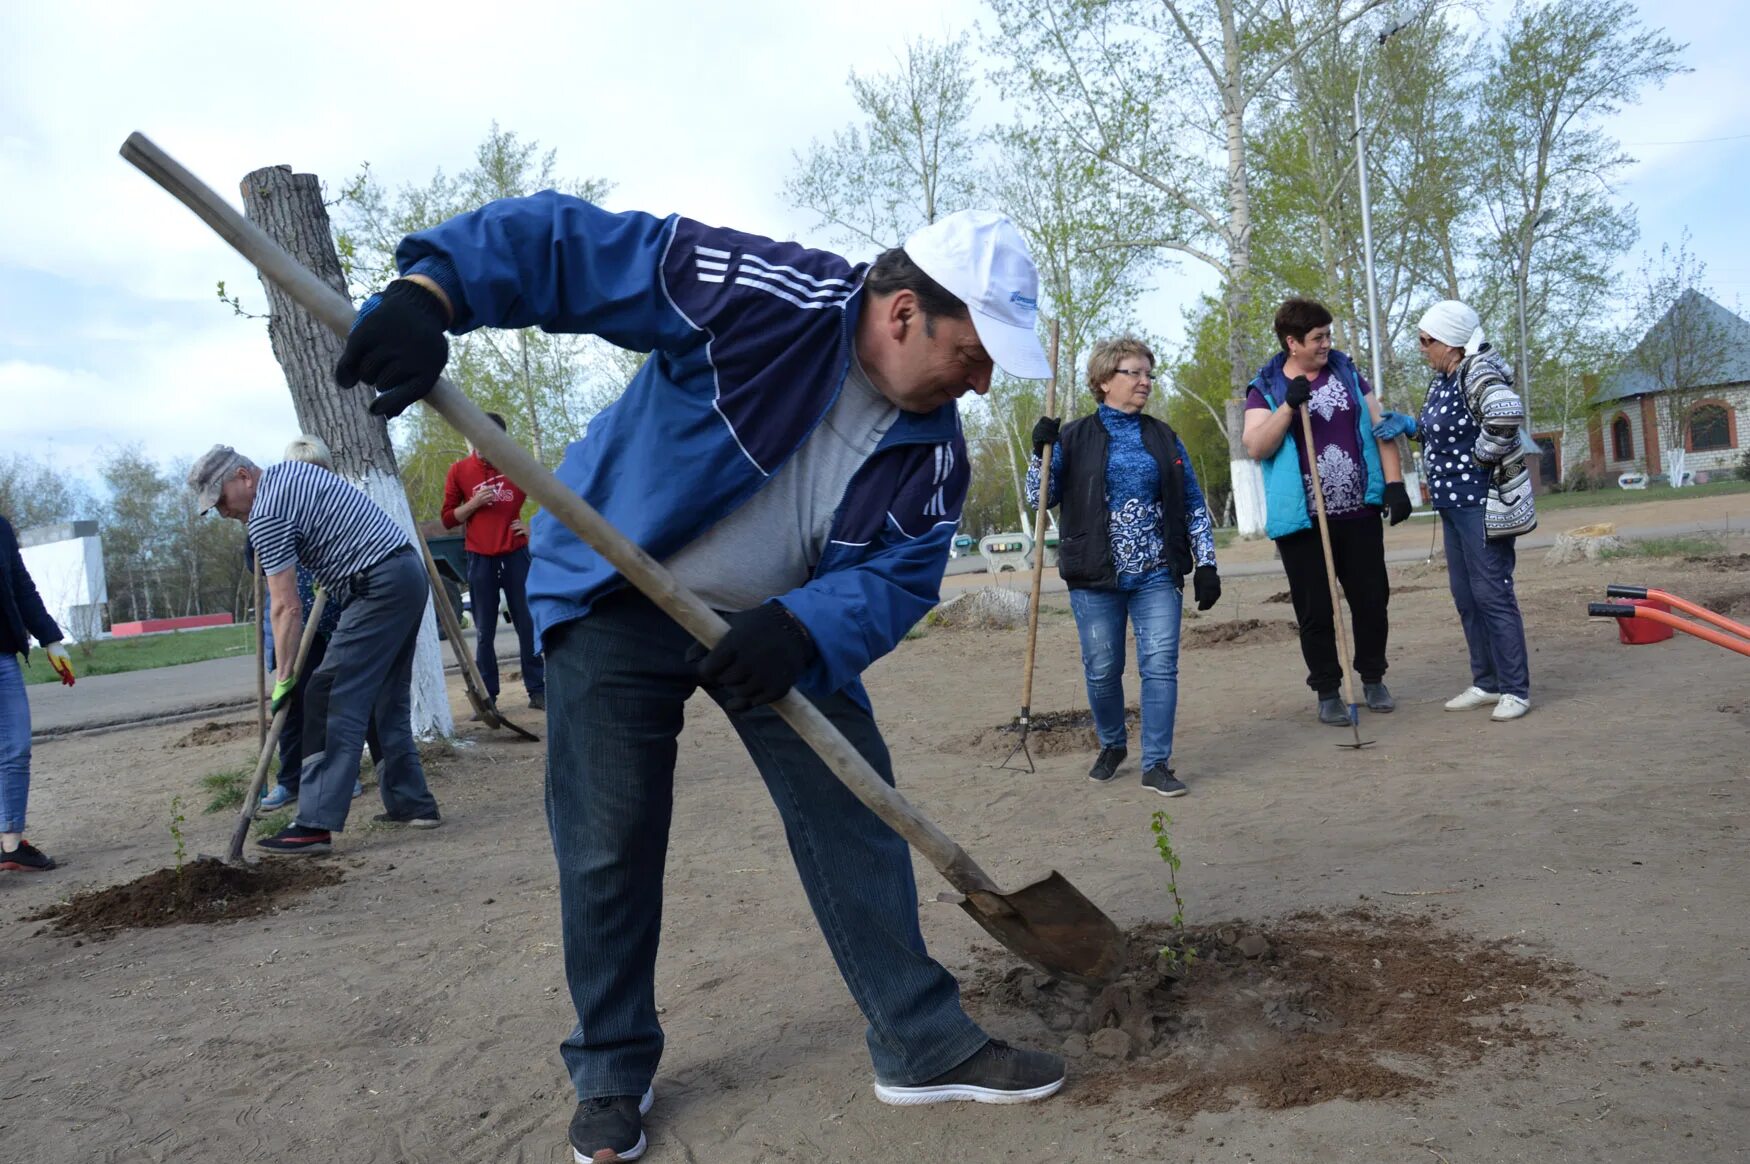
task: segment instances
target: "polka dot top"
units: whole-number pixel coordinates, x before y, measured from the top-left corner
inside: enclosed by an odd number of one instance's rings
[[[1475,462],[1472,455],[1481,432],[1467,405],[1456,373],[1435,377],[1418,420],[1428,487],[1435,509],[1481,506],[1484,502],[1488,471]]]

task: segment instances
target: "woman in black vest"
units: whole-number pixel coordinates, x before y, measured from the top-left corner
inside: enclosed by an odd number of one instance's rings
[[[1126,620],[1133,624],[1141,676],[1143,786],[1171,798],[1188,791],[1170,766],[1177,698],[1177,667],[1184,576],[1193,572],[1197,609],[1208,610],[1220,596],[1210,515],[1181,441],[1166,423],[1142,414],[1154,384],[1152,351],[1136,337],[1124,336],[1096,344],[1088,363],[1088,384],[1100,404],[1096,413],[1061,428],[1056,418],[1042,417],[1033,431],[1034,452],[1027,480],[1028,503],[1037,508],[1042,449],[1053,445],[1048,506],[1060,505],[1058,570],[1068,587],[1079,634],[1089,701],[1102,749],[1088,776],[1097,783],[1111,780],[1127,754],[1123,680]]]

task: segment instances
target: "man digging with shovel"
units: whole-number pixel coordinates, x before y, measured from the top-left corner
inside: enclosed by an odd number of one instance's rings
[[[272,854],[295,855],[329,852],[333,833],[345,827],[369,725],[376,724],[381,754],[377,775],[385,810],[375,822],[433,829],[441,823],[438,807],[429,790],[411,730],[411,667],[429,588],[421,562],[401,527],[361,490],[321,466],[294,459],[262,469],[227,445],[215,445],[192,466],[187,481],[202,514],[211,509],[245,523],[270,591],[275,643],[299,644],[304,629],[294,566],[303,565],[329,593],[345,590],[346,604],[320,665],[311,674],[305,692],[298,812],[292,824],[257,843]],[[279,650],[271,706],[276,713],[296,688],[296,650]]]
[[[1009,1103],[1046,1098],[1063,1083],[1062,1059],[992,1041],[961,1009],[956,980],[924,950],[908,846],[861,803],[767,705],[797,686],[891,785],[891,763],[858,676],[934,605],[969,476],[956,399],[988,390],[994,362],[1017,377],[1046,378],[1050,368],[1035,334],[1037,272],[1014,225],[990,212],[963,212],[928,226],[870,264],[683,219],[609,213],[572,197],[551,193],[497,202],[404,240],[396,256],[404,276],[363,306],[336,373],[342,385],[370,382],[382,393],[372,410],[394,416],[430,390],[448,358],[445,334],[486,326],[590,333],[651,355],[625,392],[568,451],[558,477],[723,614],[731,629],[708,653],[545,510],[533,522],[529,601],[547,668],[549,710],[547,810],[559,869],[566,973],[579,1022],[561,1047],[579,1102],[569,1130],[576,1161],[637,1160],[664,1040],[654,1004],[654,975],[678,736],[686,700],[701,685],[728,714],[777,804],[805,891],[846,983],[866,1018],[878,1098],[901,1106],[955,1100]]]

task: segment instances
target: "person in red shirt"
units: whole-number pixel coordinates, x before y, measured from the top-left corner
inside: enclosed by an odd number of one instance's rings
[[[441,516],[446,529],[464,526],[468,581],[476,630],[476,661],[489,697],[495,702],[500,688],[494,639],[502,592],[519,640],[523,680],[531,708],[544,710],[544,659],[534,651],[535,639],[526,596],[530,557],[526,524],[521,516],[527,495],[470,446],[470,455],[452,464],[447,472]],[[493,411],[486,414],[503,430],[507,424],[501,415]]]

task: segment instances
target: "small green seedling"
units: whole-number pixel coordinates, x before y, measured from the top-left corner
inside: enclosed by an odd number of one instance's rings
[[[182,797],[178,795],[173,798],[170,807],[169,830],[173,839],[177,889],[177,895],[179,899],[185,896],[185,881],[186,841],[181,827],[185,822]]]
[[[1184,903],[1177,887],[1176,875],[1183,863],[1172,847],[1169,831],[1173,819],[1165,812],[1157,811],[1152,815],[1151,826],[1157,851],[1169,870],[1167,887],[1173,901],[1175,911],[1170,921],[1175,935],[1160,949],[1160,957],[1170,972],[1189,968],[1197,960],[1197,949],[1186,942],[1184,934]]]

